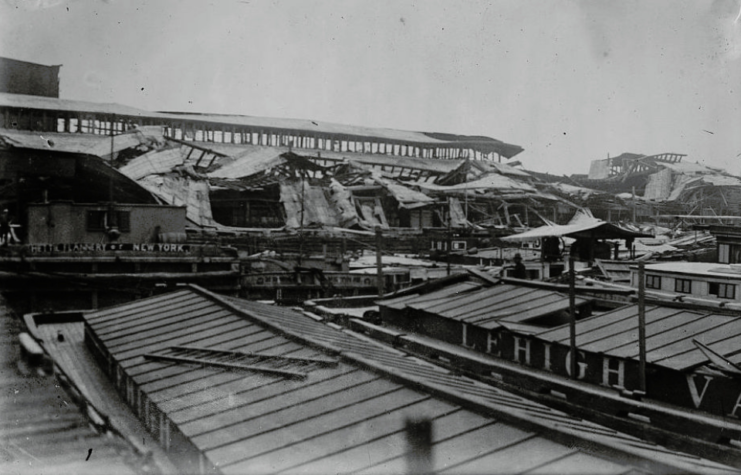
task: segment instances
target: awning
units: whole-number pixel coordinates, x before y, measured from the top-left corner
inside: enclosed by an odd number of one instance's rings
[[[622,239],[642,237],[653,237],[652,235],[632,231],[593,217],[590,213],[583,211],[576,214],[569,224],[565,225],[559,225],[551,224],[532,229],[525,232],[501,238],[503,241],[514,242],[521,242],[538,240],[548,237],[563,237],[580,238],[603,239]]]

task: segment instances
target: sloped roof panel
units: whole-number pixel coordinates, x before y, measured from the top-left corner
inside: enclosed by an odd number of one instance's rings
[[[590,167],[588,177],[590,180],[594,180],[605,179],[609,177],[611,159],[607,158],[609,159],[594,160],[590,163]]]
[[[646,306],[646,341],[647,361],[676,371],[685,371],[709,362],[703,353],[692,343],[692,339],[697,339],[721,354],[735,351],[737,347],[734,342],[741,334],[741,322],[737,317],[668,307]],[[577,321],[577,346],[584,351],[609,355],[621,358],[638,359],[638,325],[637,304],[626,307],[582,320]],[[569,336],[569,326],[562,326],[557,328],[537,333],[538,338],[563,344],[568,344]],[[741,359],[737,355],[731,358]]]
[[[205,180],[200,181],[174,176],[149,175],[136,182],[168,204],[176,206],[186,206],[187,210],[186,215],[188,220],[201,226],[220,227],[213,219],[210,202],[209,185]]]
[[[414,306],[426,301],[442,299],[448,298],[456,295],[462,292],[467,292],[473,289],[480,287],[480,285],[469,281],[456,283],[452,285],[444,287],[435,291],[423,294],[414,294],[380,301],[379,304],[390,308],[400,309],[409,306]]]
[[[120,172],[135,180],[142,178],[149,175],[165,173],[169,172],[176,166],[183,164],[184,160],[181,153],[180,149],[175,148],[149,152],[134,159],[119,169]]]
[[[420,187],[437,191],[446,191],[444,190],[455,191],[467,190],[482,191],[491,190],[511,192],[526,192],[537,193],[538,191],[531,185],[523,181],[514,179],[507,176],[496,173],[489,173],[473,181],[449,186],[443,186],[425,183],[419,185]]]
[[[233,156],[233,161],[225,162],[228,160],[222,160],[223,166],[208,174],[209,177],[218,178],[230,178],[235,179],[250,176],[269,169],[285,162],[285,159],[281,156],[286,150],[276,147],[252,146],[247,150]]]
[[[559,293],[542,289],[506,284],[480,288],[479,284],[474,285],[470,282],[462,282],[425,294],[398,298],[379,302],[379,306],[399,309],[408,307],[441,317],[489,329],[497,326],[499,321],[521,322],[569,309],[569,302],[567,297]],[[577,306],[582,306],[590,301],[579,296],[576,302]]]
[[[435,199],[408,187],[390,180],[379,177],[375,177],[374,180],[386,188],[392,195],[399,202],[400,206],[408,208],[422,206],[435,203]]]

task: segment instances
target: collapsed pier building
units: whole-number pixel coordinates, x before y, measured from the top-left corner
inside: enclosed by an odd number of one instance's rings
[[[151,112],[113,104],[102,104],[16,94],[0,94],[0,133],[4,146],[93,153],[137,182],[164,203],[185,205],[192,231],[235,232],[259,229],[301,229],[313,227],[366,230],[378,227],[417,230],[448,227],[470,229],[521,227],[541,222],[539,216],[554,218],[574,212],[574,204],[546,190],[533,175],[502,162],[523,151],[519,146],[486,137],[376,129],[310,121],[237,116]]]
[[[741,213],[741,178],[728,173],[724,170],[686,161],[686,155],[677,153],[661,153],[651,155],[624,153],[618,156],[592,162],[588,177],[571,177],[582,186],[610,193],[628,203],[633,219],[662,220],[677,216],[690,222],[695,222],[703,218],[731,219]],[[609,211],[607,207],[596,205],[592,209],[595,213]]]

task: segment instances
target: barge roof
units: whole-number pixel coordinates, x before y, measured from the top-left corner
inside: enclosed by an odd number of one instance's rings
[[[405,470],[404,418],[426,416],[434,422],[433,440],[434,470],[456,473],[528,471],[548,473],[613,473],[667,471],[726,473],[737,471],[724,465],[676,452],[568,415],[419,360],[349,331],[341,331],[292,310],[216,295],[195,287],[87,314],[87,328],[148,397],[206,457],[224,473],[251,471],[318,473],[357,471],[363,473],[398,473]],[[244,373],[226,372],[206,364],[196,367],[144,357],[148,354],[171,355],[175,346],[199,347],[201,351],[223,350],[258,353],[273,358],[337,359],[337,367],[308,369],[305,379],[297,380],[269,374],[266,368]]]

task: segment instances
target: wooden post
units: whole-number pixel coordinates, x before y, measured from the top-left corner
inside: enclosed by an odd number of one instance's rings
[[[377,285],[378,293],[379,297],[383,296],[384,292],[384,281],[382,267],[382,231],[380,227],[376,227],[375,233],[376,237],[376,256],[377,278]]]
[[[639,351],[639,387],[642,394],[646,395],[646,351],[645,306],[645,284],[644,263],[642,260],[638,265],[638,329]]]
[[[417,420],[407,419],[405,422],[405,430],[407,445],[406,455],[407,463],[407,469],[406,473],[410,475],[427,475],[433,473],[432,434],[432,422],[428,419],[423,419]]]
[[[447,202],[448,207],[447,232],[447,240],[446,245],[447,249],[446,262],[446,274],[448,277],[451,273],[451,268],[452,234],[451,228],[452,214],[450,209],[451,203],[451,199],[449,196]]]
[[[569,322],[570,336],[570,351],[571,355],[570,366],[570,371],[572,379],[578,379],[577,366],[576,326],[576,313],[575,290],[575,279],[574,260],[573,256],[569,256],[569,300],[570,318]]]

